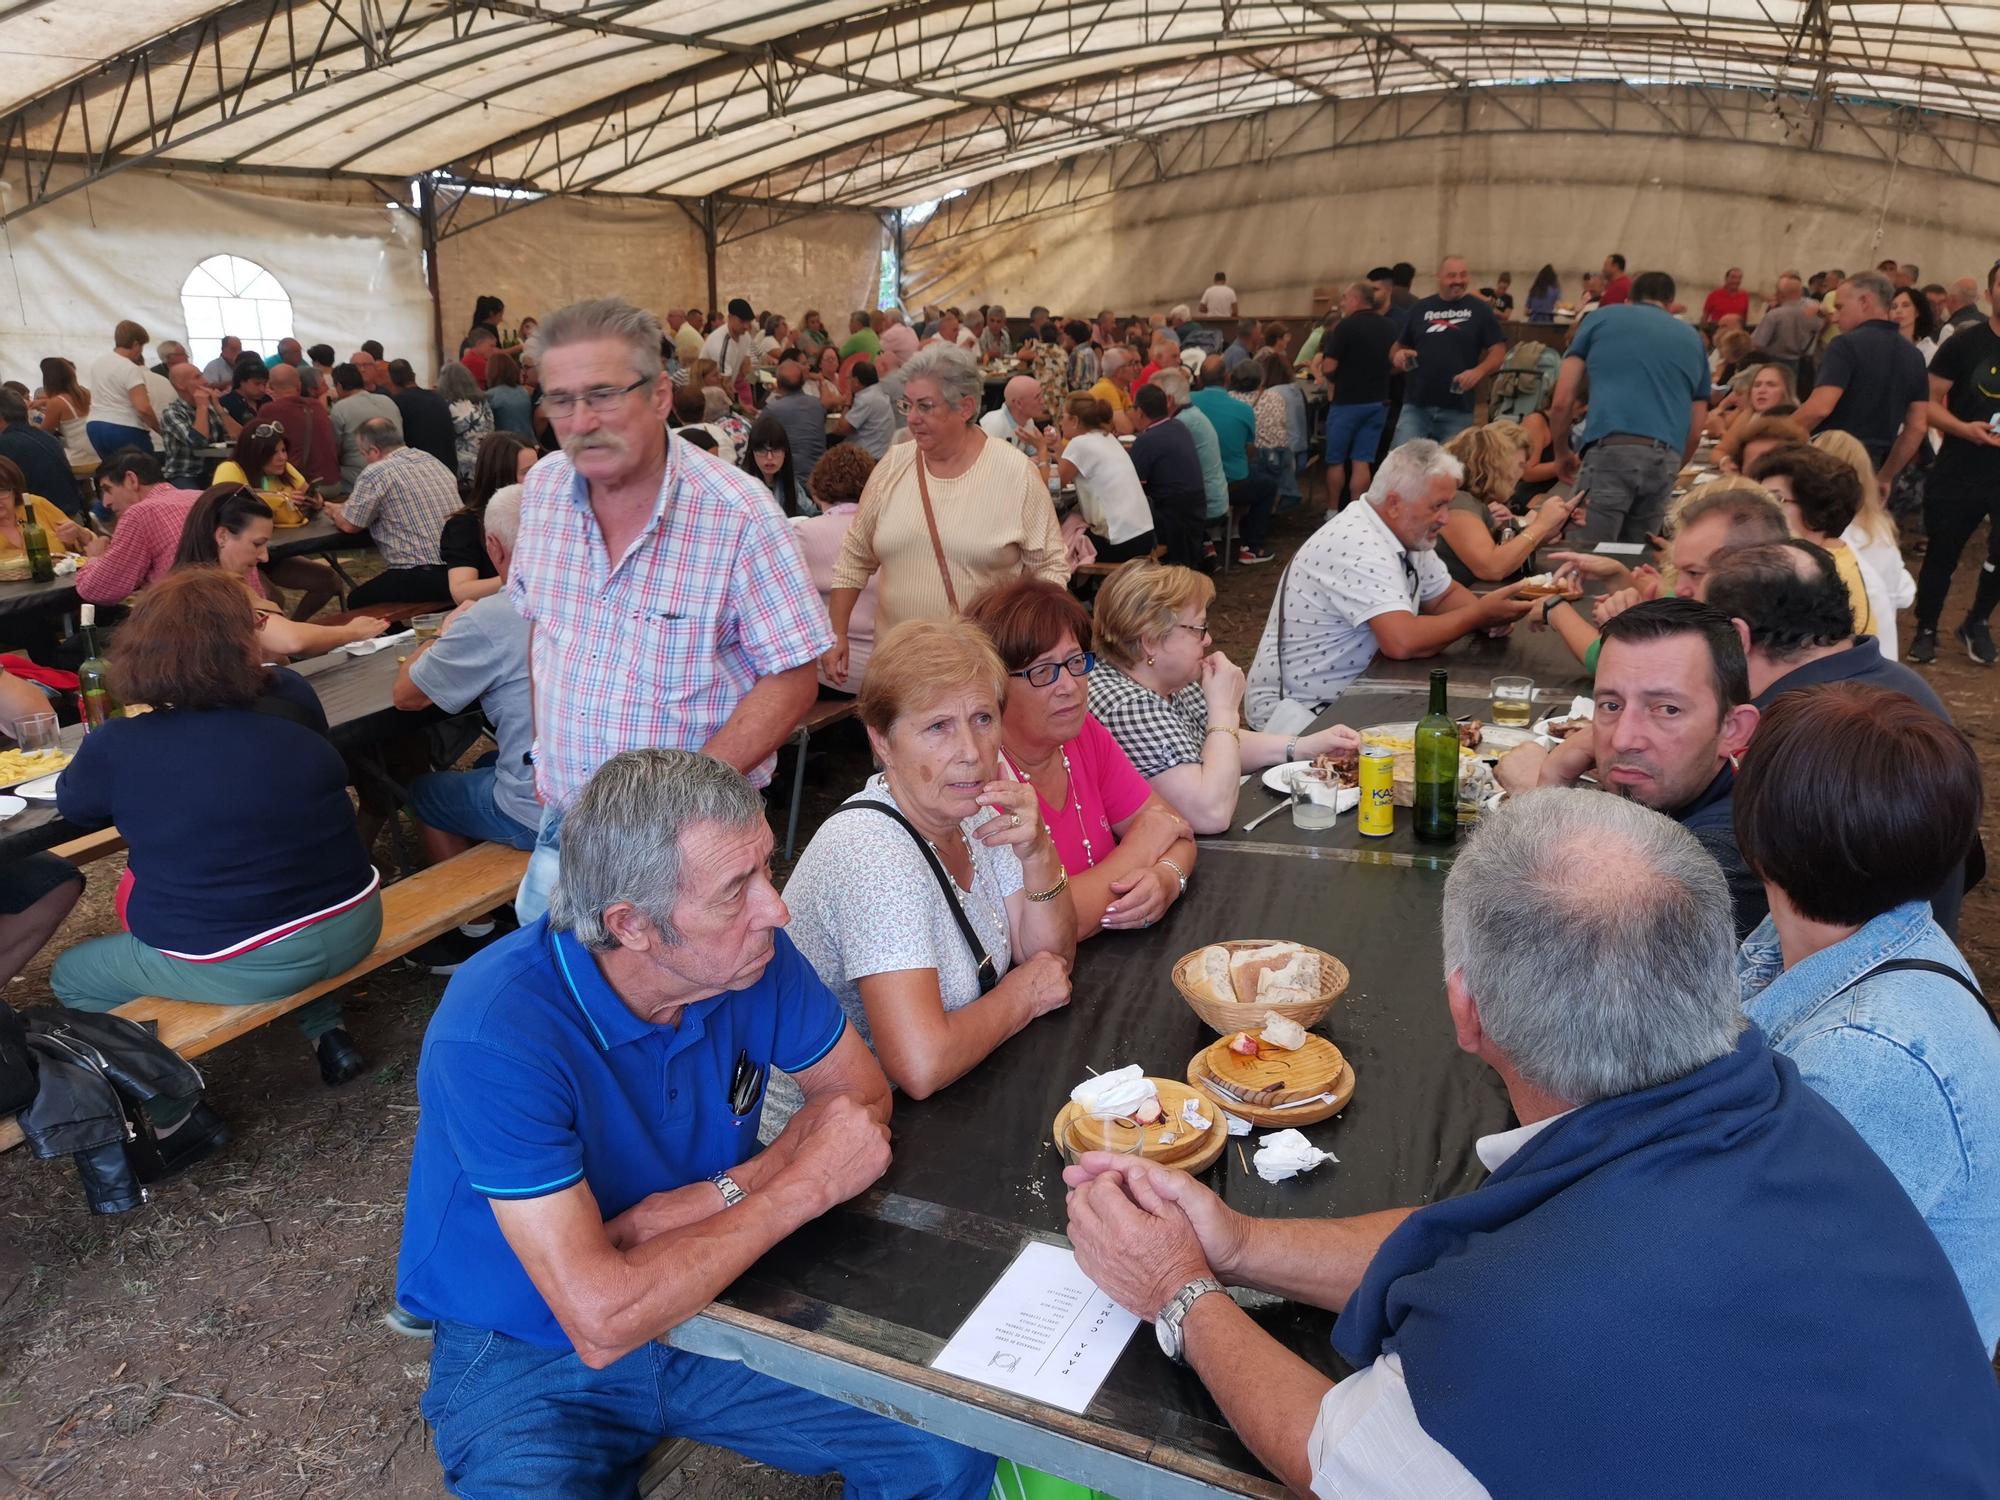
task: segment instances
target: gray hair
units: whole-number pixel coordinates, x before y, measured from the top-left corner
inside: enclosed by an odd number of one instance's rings
[[[362,449],[388,454],[404,446],[405,440],[395,420],[378,416],[363,421],[355,431],[357,442]]]
[[[1172,407],[1177,409],[1188,405],[1190,397],[1190,382],[1185,370],[1177,366],[1158,369],[1147,383],[1161,389],[1166,395]]]
[[[483,512],[483,531],[486,536],[498,539],[511,555],[515,547],[521,515],[523,488],[518,484],[511,484],[497,489],[488,500]]]
[[[468,368],[461,362],[454,360],[445,362],[439,372],[436,387],[436,392],[448,402],[454,403],[462,401],[480,402],[486,399],[485,394]]]
[[[1862,271],[1846,278],[1844,284],[1854,291],[1871,296],[1886,314],[1893,300],[1896,289],[1884,274],[1873,271]]]
[[[571,931],[586,948],[605,951],[617,945],[601,919],[610,906],[627,903],[644,915],[668,945],[682,941],[672,922],[681,889],[683,842],[688,831],[705,823],[740,829],[765,818],[761,796],[741,773],[713,758],[691,751],[647,748],[620,752],[593,774],[566,815],[560,831],[560,872],[548,906],[551,927]]]
[[[1137,357],[1129,350],[1122,347],[1113,347],[1105,350],[1100,360],[1100,371],[1106,377],[1110,376]]]
[[[926,378],[936,384],[946,400],[954,404],[979,399],[983,391],[983,380],[979,367],[969,351],[947,343],[934,343],[922,349],[903,364],[898,372],[905,388],[913,381]]]
[[[1392,450],[1376,471],[1371,484],[1363,498],[1378,509],[1392,493],[1406,498],[1419,496],[1430,480],[1440,475],[1449,476],[1455,484],[1464,478],[1464,465],[1441,445],[1428,439],[1415,439]]]
[[[655,381],[662,373],[661,326],[656,315],[614,296],[574,302],[552,313],[538,325],[526,348],[527,357],[539,366],[550,349],[591,340],[609,338],[625,341],[634,375]]]
[[[1181,341],[1179,336],[1171,327],[1161,327],[1150,331],[1150,339],[1167,343],[1177,350],[1181,347]]]
[[[1191,320],[1191,312],[1188,304],[1182,303],[1171,308],[1166,315],[1169,327],[1177,320],[1183,322]]]
[[[1444,889],[1443,946],[1447,973],[1456,972],[1478,1007],[1482,1028],[1527,1082],[1574,1106],[1649,1088],[1686,1075],[1730,1052],[1746,1023],[1738,999],[1731,896],[1719,866],[1692,834],[1667,817],[1619,796],[1580,789],[1545,789],[1511,800],[1482,821],[1454,861]]]

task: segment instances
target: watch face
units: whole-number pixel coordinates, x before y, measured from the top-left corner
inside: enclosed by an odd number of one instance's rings
[[[1179,1359],[1179,1343],[1178,1330],[1170,1324],[1169,1318],[1163,1315],[1154,1322],[1156,1339],[1161,1350],[1170,1359]]]

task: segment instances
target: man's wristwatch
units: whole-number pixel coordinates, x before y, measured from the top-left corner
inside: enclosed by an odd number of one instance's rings
[[[1204,1277],[1191,1281],[1181,1288],[1159,1313],[1155,1323],[1156,1339],[1163,1353],[1177,1363],[1182,1363],[1184,1343],[1182,1330],[1185,1316],[1196,1300],[1207,1294],[1226,1292],[1224,1286],[1216,1279]]]
[[[722,1195],[725,1210],[736,1206],[746,1200],[747,1194],[727,1172],[717,1172],[708,1179]]]

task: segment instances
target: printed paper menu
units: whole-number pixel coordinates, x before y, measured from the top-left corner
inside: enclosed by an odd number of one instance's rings
[[[1082,1272],[1071,1250],[1038,1242],[1028,1244],[933,1361],[934,1368],[1081,1414],[1093,1398],[1140,1321],[1116,1304]]]

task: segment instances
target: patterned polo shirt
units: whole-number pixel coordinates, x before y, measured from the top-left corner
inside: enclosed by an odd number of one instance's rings
[[[520,614],[532,623],[537,786],[543,804],[565,808],[600,764],[628,748],[655,747],[699,750],[716,734],[757,680],[812,663],[835,643],[825,608],[791,539],[789,525],[758,480],[685,444],[671,443],[652,517],[622,557],[612,560],[590,504],[588,485],[560,453],[540,460],[527,477],[509,587]],[[770,779],[774,756],[755,768],[750,780],[761,786]]]
[[[367,529],[386,566],[393,569],[442,565],[440,542],[445,520],[462,506],[456,474],[427,452],[406,446],[397,448],[360,472],[341,511],[349,523]]]
[[[1413,614],[1452,587],[1451,575],[1433,550],[1408,551],[1370,503],[1354,503],[1328,521],[1302,545],[1281,580],[1247,681],[1245,721],[1261,729],[1279,703],[1289,698],[1311,705],[1335,700],[1372,662],[1379,646],[1369,620],[1397,611]],[[1282,673],[1279,644],[1282,621]]]

